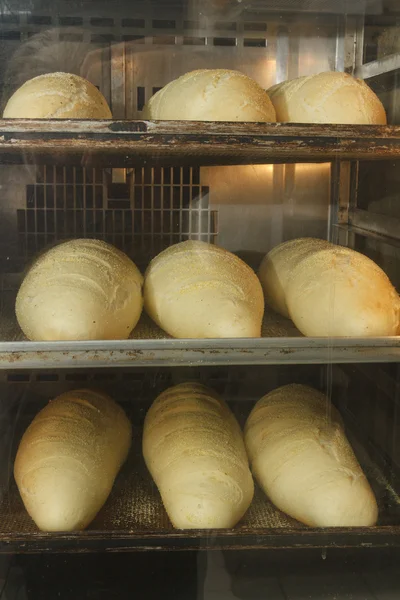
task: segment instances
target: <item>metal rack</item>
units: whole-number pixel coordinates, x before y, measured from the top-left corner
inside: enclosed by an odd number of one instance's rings
[[[174,166],[188,165],[271,164],[283,162],[323,162],[335,160],[354,160],[395,159],[400,157],[400,126],[303,125],[272,123],[241,123],[174,121],[62,121],[3,119],[0,123],[0,156],[4,164],[22,163],[41,164],[72,164],[102,167],[144,165],[150,160],[152,164]]]
[[[322,530],[307,527],[282,513],[271,504],[263,492],[257,488],[252,504],[243,519],[235,528],[227,530],[198,530],[180,531],[173,528],[164,509],[159,493],[144,464],[141,452],[141,430],[134,430],[132,451],[114,485],[111,495],[98,515],[85,531],[66,533],[43,533],[38,530],[26,512],[14,481],[0,502],[0,553],[19,552],[75,552],[106,551],[208,549],[214,548],[233,549],[290,548],[356,547],[360,545],[396,546],[400,539],[400,500],[382,474],[372,462],[365,457],[363,467],[373,486],[380,508],[380,518],[377,526],[365,528],[329,528]]]
[[[309,364],[367,362],[398,362],[400,358],[400,338],[317,338],[303,337],[291,321],[267,309],[264,317],[261,338],[245,339],[223,339],[181,340],[171,338],[144,314],[128,340],[110,341],[33,342],[25,340],[16,322],[14,312],[15,292],[3,293],[0,326],[0,369],[74,368],[148,366],[182,366],[234,364],[238,365],[265,364]]]
[[[221,203],[214,201],[215,189],[201,178],[201,168],[252,165],[271,166],[271,196],[301,223],[278,231],[275,238],[298,237],[303,216],[295,213],[296,189],[302,185],[295,163],[329,163],[323,174],[324,184],[307,205],[320,209],[320,223],[307,223],[309,233],[357,248],[356,239],[400,247],[400,221],[391,216],[372,212],[358,205],[359,161],[383,162],[400,160],[400,126],[338,126],[232,123],[152,122],[140,120],[143,104],[154,91],[186,70],[200,66],[238,68],[257,78],[265,88],[286,78],[329,69],[347,70],[376,84],[376,78],[400,68],[398,54],[365,61],[363,15],[379,11],[380,2],[353,1],[353,13],[342,19],[347,2],[304,0],[237,2],[229,18],[212,12],[202,17],[184,13],[181,2],[139,2],[136,14],[116,15],[113,2],[99,2],[94,15],[92,2],[25,2],[27,10],[18,12],[21,2],[10,0],[1,15],[3,45],[0,49],[0,76],[6,79],[7,56],[24,41],[29,52],[29,38],[52,27],[56,42],[80,44],[92,54],[82,73],[101,89],[113,110],[115,121],[0,120],[0,171],[4,216],[0,242],[1,287],[0,302],[0,381],[11,388],[26,384],[24,391],[36,409],[35,384],[48,399],[54,394],[44,386],[51,381],[63,388],[106,383],[100,376],[116,375],[110,385],[118,387],[124,368],[134,368],[136,378],[128,379],[131,405],[134,393],[147,385],[154,397],[158,386],[135,367],[169,373],[164,385],[173,385],[179,367],[196,367],[205,372],[203,383],[214,385],[207,368],[242,365],[250,372],[258,364],[257,378],[264,386],[266,365],[273,365],[274,374],[287,366],[287,381],[300,380],[299,369],[314,369],[330,393],[336,365],[360,363],[365,388],[358,394],[350,394],[340,412],[355,429],[362,421],[361,441],[377,461],[363,455],[361,462],[374,487],[380,506],[380,521],[376,527],[317,530],[300,525],[274,508],[259,490],[246,517],[233,531],[174,531],[163,508],[159,494],[146,471],[140,454],[140,428],[135,433],[136,444],[104,508],[86,531],[66,534],[40,533],[25,512],[14,483],[3,485],[0,503],[0,552],[68,552],[233,548],[279,548],[388,547],[400,545],[400,500],[381,465],[397,466],[395,430],[398,421],[394,387],[389,387],[383,365],[373,367],[368,363],[399,363],[400,338],[303,338],[291,322],[267,310],[260,339],[173,340],[144,315],[128,341],[31,342],[24,339],[14,317],[15,292],[23,270],[37,251],[60,239],[82,236],[104,238],[127,252],[142,269],[164,247],[191,237],[232,247],[225,243]],[[0,446],[9,459],[13,440],[19,440],[10,424],[8,396],[0,406],[6,427]],[[6,83],[5,96],[20,83],[18,68]],[[296,23],[296,9],[302,9],[302,23]],[[287,24],[280,23],[280,10],[286,12]],[[383,402],[380,385],[389,388]],[[234,378],[225,388],[240,387]],[[74,369],[74,376],[67,380],[66,369]],[[350,373],[348,379],[357,383],[358,374]],[[97,378],[89,379],[89,370],[96,370]],[[241,398],[248,406],[256,397],[246,398]],[[302,26],[310,35],[302,40]],[[24,181],[22,164],[29,174]],[[272,208],[266,196],[263,206]],[[307,52],[314,62],[307,63]]]
[[[400,340],[396,338],[374,339],[337,339],[325,342],[319,338],[283,338],[263,338],[255,340],[147,340],[112,342],[58,342],[50,343],[42,342],[0,343],[0,369],[72,368],[150,366],[154,367],[169,366],[230,365],[324,364],[329,363],[335,364],[359,362],[368,363],[398,362],[400,355]]]
[[[202,185],[199,168],[203,163],[207,165],[301,161],[331,161],[332,177],[338,184],[333,189],[333,201],[337,203],[337,212],[331,212],[331,236],[349,245],[349,238],[356,235],[384,241],[398,247],[400,226],[396,219],[372,213],[357,207],[355,182],[358,172],[357,159],[380,160],[400,157],[400,127],[303,125],[124,121],[103,122],[10,120],[0,123],[0,153],[3,160],[14,164],[20,161],[48,165],[36,168],[36,183],[27,187],[26,208],[17,210],[19,254],[24,263],[53,240],[83,235],[99,237],[119,246],[144,268],[150,259],[167,245],[194,237],[212,242],[218,240],[217,215],[210,200],[213,191]],[[85,367],[186,365],[205,364],[285,364],[365,362],[398,362],[400,357],[400,338],[328,339],[302,337],[290,321],[266,310],[261,339],[239,340],[172,340],[144,315],[128,341],[33,342],[25,341],[15,320],[14,309],[16,281],[13,286],[2,291],[0,332],[0,368]],[[118,184],[117,200],[110,199],[101,166],[121,165],[125,159],[132,169],[130,183]],[[72,195],[68,201],[68,181],[65,166],[61,171],[57,164],[79,165],[85,163],[83,173],[72,165],[71,177]],[[151,164],[170,165],[158,174],[147,166],[142,174],[141,167],[151,159]],[[193,229],[189,217],[198,213],[197,229]],[[91,219],[87,231],[83,220],[84,210]],[[11,255],[11,264],[17,272],[16,256]],[[165,229],[163,223],[166,217],[173,224]],[[159,185],[160,191],[159,205],[154,191]],[[71,214],[71,230],[67,233],[69,210]],[[63,232],[56,230],[58,220],[62,223]],[[61,205],[57,204],[58,190],[62,194]],[[195,162],[196,170],[185,165]],[[112,222],[106,227],[108,212]],[[106,209],[104,203],[105,193],[108,197]],[[136,190],[141,194],[137,201]]]

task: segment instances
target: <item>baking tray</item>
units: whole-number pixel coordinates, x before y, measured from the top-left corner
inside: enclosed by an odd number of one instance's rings
[[[171,524],[162,503],[160,495],[145,466],[141,451],[141,429],[135,429],[133,437],[133,445],[127,461],[118,477],[108,500],[95,519],[84,532],[46,533],[40,532],[26,512],[13,479],[0,503],[0,552],[78,552],[107,551],[212,549],[217,548],[242,549],[297,547],[326,547],[391,546],[400,545],[400,499],[391,485],[362,449],[357,450],[358,456],[375,492],[379,507],[379,521],[376,527],[338,528],[320,529],[307,527],[278,510],[257,486],[251,506],[243,518],[233,529],[199,530],[176,530]]]

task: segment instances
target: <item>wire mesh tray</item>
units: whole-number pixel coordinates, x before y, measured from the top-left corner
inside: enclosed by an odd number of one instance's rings
[[[114,550],[122,550],[238,548],[356,546],[361,545],[400,545],[400,499],[376,467],[369,461],[362,464],[377,496],[380,513],[377,527],[358,528],[316,529],[307,527],[278,510],[257,486],[250,509],[234,529],[222,530],[176,530],[171,524],[162,503],[160,495],[145,466],[141,452],[141,434],[136,430],[132,450],[121,472],[105,505],[85,531],[64,533],[46,533],[40,532],[25,510],[14,480],[0,502],[0,552],[60,552]],[[368,460],[362,452],[361,461]]]
[[[16,369],[109,367],[199,365],[305,364],[389,362],[398,362],[400,358],[400,336],[381,338],[319,338],[303,337],[291,321],[267,309],[262,323],[262,338],[214,339],[174,339],[161,329],[144,313],[128,340],[53,342],[29,342],[23,335],[16,321],[14,308],[15,304],[15,291],[2,292],[0,299],[0,369]]]

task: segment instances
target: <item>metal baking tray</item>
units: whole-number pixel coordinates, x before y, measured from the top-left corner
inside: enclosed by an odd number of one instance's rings
[[[149,160],[158,165],[188,165],[253,164],[301,162],[321,162],[337,159],[382,159],[400,157],[400,126],[308,125],[272,123],[232,123],[176,121],[111,121],[3,119],[0,123],[0,154],[2,163],[83,164],[87,166],[128,167],[147,164]]]
[[[262,491],[257,487],[254,499],[247,513],[235,528],[224,530],[178,530],[173,528],[163,507],[160,495],[145,466],[141,450],[141,428],[134,430],[133,445],[130,455],[115,483],[110,496],[103,508],[85,531],[65,533],[44,533],[39,531],[26,512],[19,495],[15,482],[12,480],[0,503],[0,553],[15,552],[71,552],[110,551],[236,548],[328,547],[391,546],[400,545],[400,499],[389,482],[363,449],[355,446],[359,459],[377,497],[380,514],[378,523],[376,527],[323,529],[310,528],[287,516],[272,505]]]
[[[15,290],[2,293],[0,301],[0,369],[118,367],[141,366],[213,365],[240,364],[316,364],[362,362],[398,362],[400,358],[400,337],[376,338],[314,338],[302,336],[291,321],[267,309],[264,317],[261,338],[225,339],[174,339],[162,330],[144,313],[128,340],[112,341],[32,342],[26,340],[16,321],[14,309],[15,303]]]

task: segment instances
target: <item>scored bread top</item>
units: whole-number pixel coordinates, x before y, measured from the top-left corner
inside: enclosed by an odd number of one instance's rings
[[[112,119],[112,114],[104,97],[94,85],[82,77],[68,73],[57,72],[38,76],[24,83],[10,98],[4,110],[3,118],[26,118],[61,119],[66,118],[89,119]]]
[[[106,339],[127,338],[139,319],[143,305],[142,291],[143,277],[131,259],[118,249],[103,241],[91,239],[78,239],[62,243],[45,252],[34,262],[24,278],[17,295],[16,304],[16,314],[19,324],[27,337],[34,340],[80,339]]]
[[[349,124],[386,124],[387,120],[383,105],[375,93],[363,80],[357,79],[346,73],[338,72],[323,72],[316,75],[305,76],[286,81],[271,87],[267,91],[275,108],[278,121],[283,122]]]
[[[144,293],[144,300],[146,311],[157,324],[174,337],[189,338],[260,337],[264,307],[264,299],[260,282],[251,268],[235,255],[214,245],[198,241],[187,241],[175,245],[164,251],[152,260],[145,274]]]
[[[269,97],[257,82],[239,71],[220,69],[200,69],[188,73],[169,83],[155,94],[149,101],[144,110],[144,117],[153,119],[215,121],[243,121],[276,122],[275,111]]]

